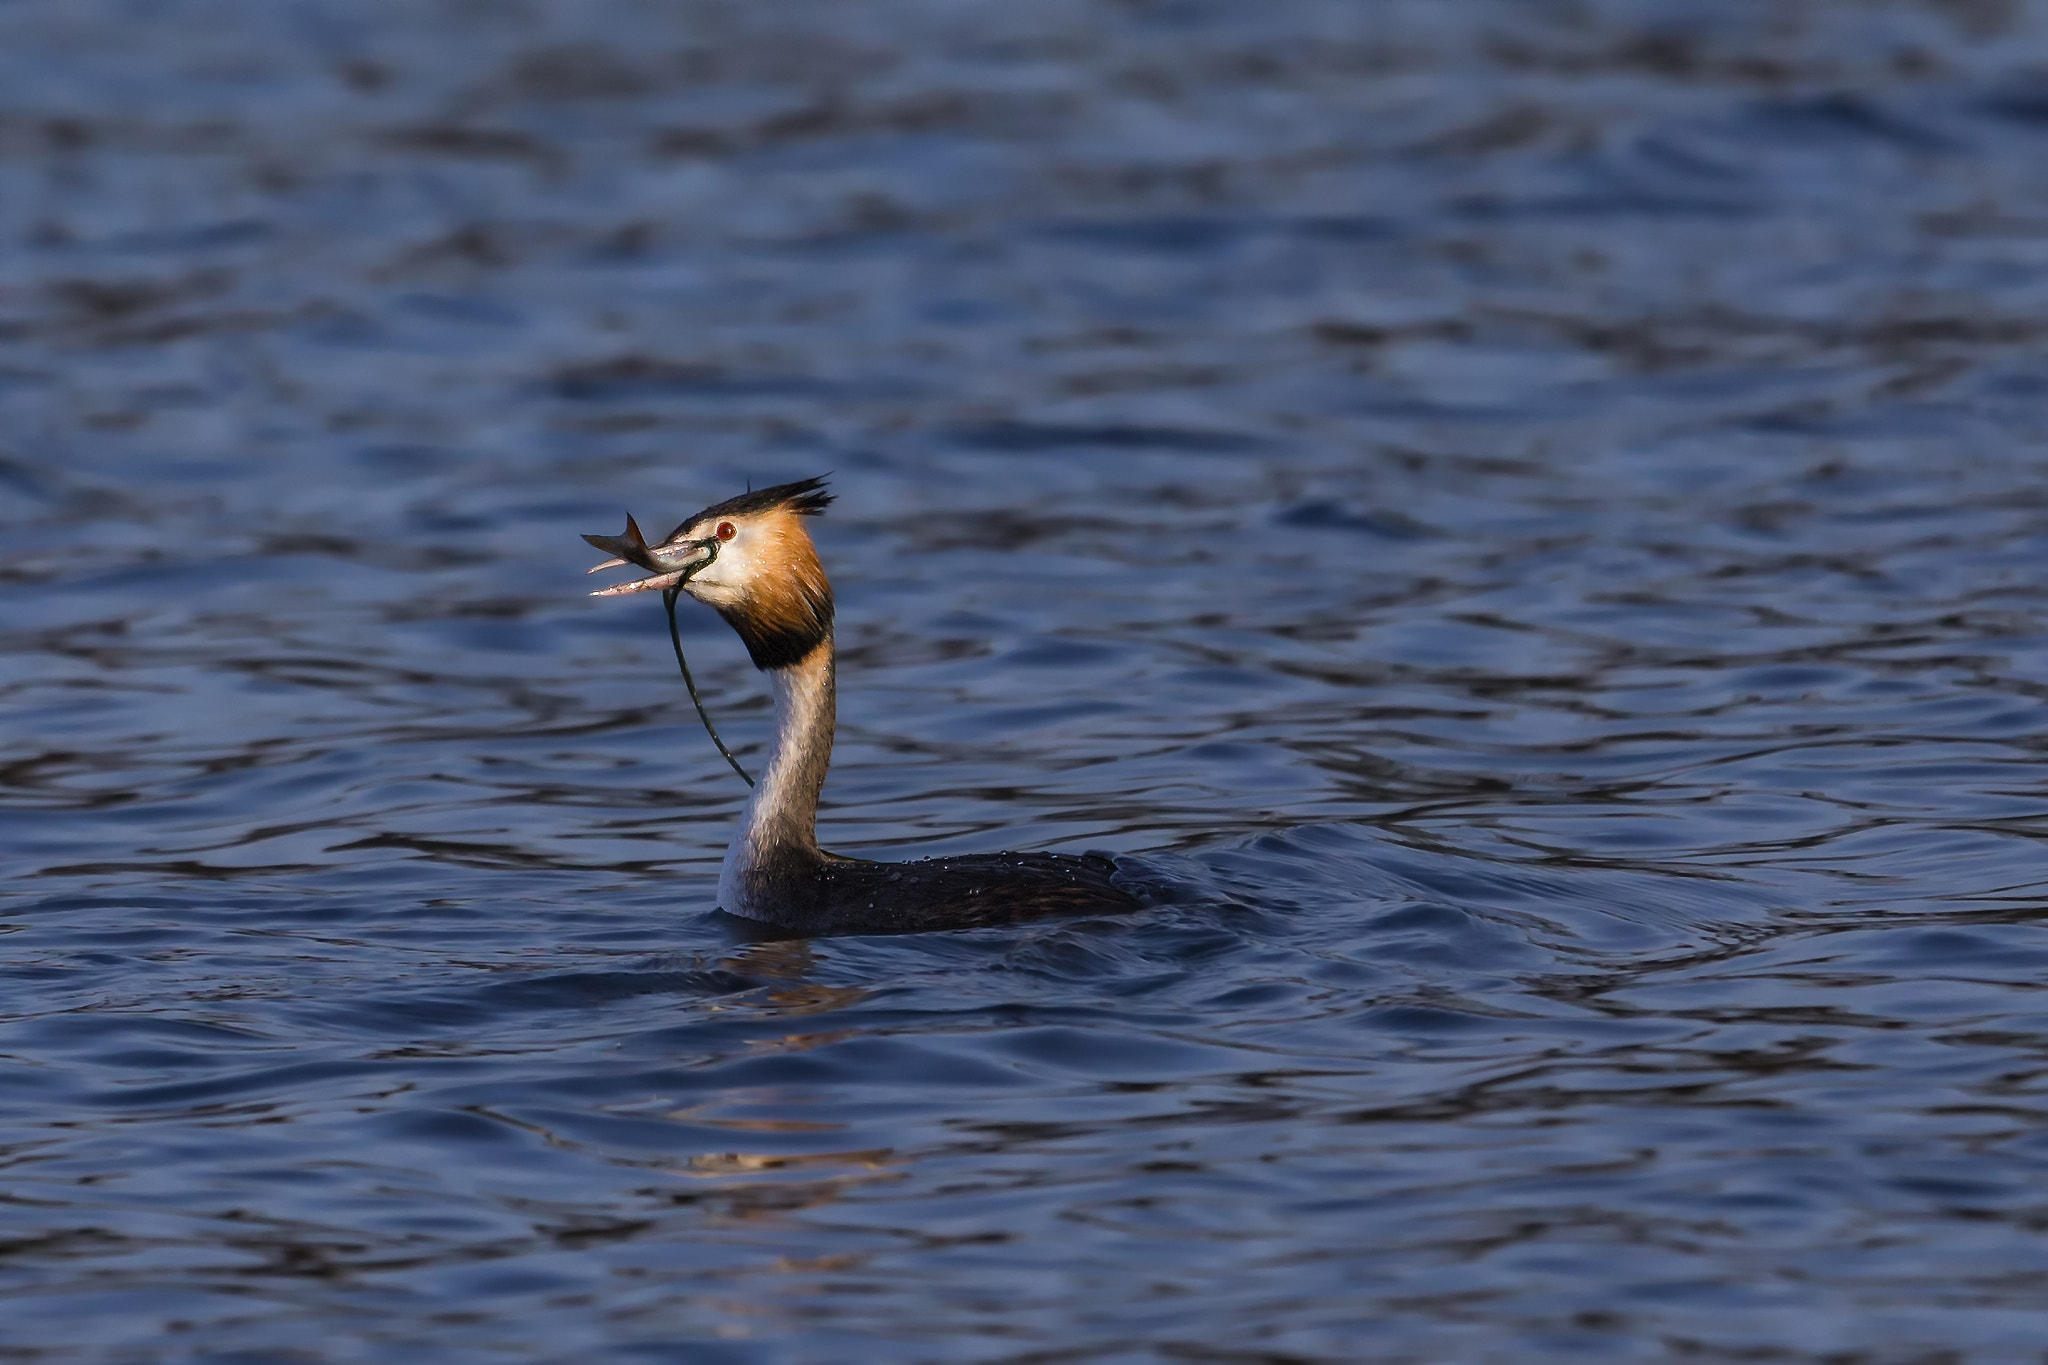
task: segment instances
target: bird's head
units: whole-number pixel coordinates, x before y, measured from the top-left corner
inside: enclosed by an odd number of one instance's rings
[[[593,595],[606,596],[653,590],[685,592],[718,610],[741,637],[758,669],[784,668],[806,657],[830,634],[834,611],[832,591],[802,519],[822,513],[834,498],[817,477],[744,493],[691,516],[659,543],[648,544],[630,516],[623,536],[584,535],[586,542],[617,557],[595,566],[590,572],[632,564],[650,570],[652,577],[601,590]]]

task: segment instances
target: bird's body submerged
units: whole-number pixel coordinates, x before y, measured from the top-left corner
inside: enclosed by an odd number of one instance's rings
[[[729,911],[799,936],[856,933],[899,933],[1005,925],[1039,918],[1122,912],[1138,908],[1139,901],[1114,883],[1115,865],[1101,856],[1042,853],[997,853],[899,863],[872,862],[824,854],[811,858],[770,859],[750,873],[760,893],[749,910]]]
[[[776,711],[775,734],[761,778],[755,786],[721,869],[719,908],[793,934],[902,932],[996,925],[1049,916],[1129,911],[1140,902],[1113,882],[1114,865],[1101,857],[1029,853],[1002,853],[903,863],[881,863],[842,857],[819,849],[814,830],[818,799],[829,765],[837,711],[832,592],[799,517],[818,514],[831,499],[813,479],[743,495],[705,510],[655,547],[646,545],[630,522],[627,538],[585,537],[621,557],[599,568],[634,562],[657,576],[606,591],[681,590],[719,609],[772,682]]]

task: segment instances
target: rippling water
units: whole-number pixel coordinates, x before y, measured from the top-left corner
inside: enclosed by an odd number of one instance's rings
[[[749,1362],[2040,1361],[2048,1325],[2048,849],[2048,570],[2048,6],[2020,2],[1733,5],[1465,0],[962,4],[9,0],[0,4],[0,930],[0,1357],[31,1362]],[[581,532],[668,523],[745,485],[833,470],[841,501],[817,529],[841,597],[842,731],[821,832],[833,847],[884,857],[1049,846],[1138,853],[1176,892],[1139,916],[946,935],[746,944],[712,915],[717,862],[743,793],[696,726],[651,603],[587,600]],[[685,634],[729,740],[758,756],[768,699],[725,627],[697,609]]]

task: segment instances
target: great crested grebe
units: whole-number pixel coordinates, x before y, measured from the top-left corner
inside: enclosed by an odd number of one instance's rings
[[[775,704],[775,732],[765,766],[722,864],[719,908],[796,935],[937,930],[1003,924],[1046,916],[1127,912],[1141,902],[1111,880],[1116,866],[1102,856],[1012,852],[898,863],[869,862],[823,851],[816,842],[815,818],[835,736],[834,595],[802,519],[822,513],[834,497],[812,478],[746,493],[704,509],[657,544],[648,545],[630,516],[624,537],[585,535],[587,543],[616,556],[591,570],[638,565],[655,576],[602,590],[598,597],[645,591],[684,592],[716,609],[743,641],[755,665],[770,677]]]

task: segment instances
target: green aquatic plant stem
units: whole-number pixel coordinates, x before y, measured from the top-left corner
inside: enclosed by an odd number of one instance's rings
[[[675,606],[680,589],[670,588],[663,592],[663,601],[667,615],[670,635],[676,658],[691,699],[707,732],[735,773],[752,788],[756,783],[729,750],[716,730],[699,693],[683,653]]]

